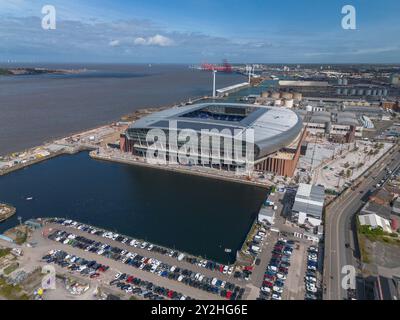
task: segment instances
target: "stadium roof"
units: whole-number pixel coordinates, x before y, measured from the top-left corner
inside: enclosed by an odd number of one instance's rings
[[[227,128],[232,133],[236,128],[237,136],[245,136],[246,130],[254,129],[254,133],[255,143],[259,149],[258,157],[262,157],[277,151],[282,148],[287,146],[300,135],[303,128],[303,124],[301,119],[297,113],[289,109],[265,106],[258,106],[247,104],[223,103],[206,103],[194,105],[172,108],[156,113],[150,115],[140,119],[131,125],[128,130],[128,136],[130,131],[137,129],[168,129],[171,121],[176,121],[178,130],[191,129],[199,132],[203,129],[209,130],[214,128],[220,131]],[[223,109],[229,110],[229,114],[234,114],[236,108],[238,114],[242,114],[244,117],[234,116],[228,120],[222,117],[222,120],[210,117],[206,118],[202,118],[190,115],[207,110],[208,110]],[[222,132],[217,134],[223,136]]]

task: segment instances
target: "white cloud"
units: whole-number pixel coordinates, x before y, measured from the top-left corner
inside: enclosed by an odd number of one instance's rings
[[[135,45],[146,45],[147,43],[146,39],[143,38],[143,37],[139,37],[135,39],[134,42]]]
[[[116,47],[120,45],[120,41],[118,40],[113,40],[109,42],[109,45],[113,47]]]
[[[164,47],[171,46],[175,43],[174,42],[173,40],[167,37],[157,34],[157,35],[150,37],[147,38],[139,37],[134,40],[134,44],[137,45],[155,46],[159,46]]]

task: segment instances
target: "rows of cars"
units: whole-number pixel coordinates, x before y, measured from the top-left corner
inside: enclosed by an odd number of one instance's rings
[[[215,278],[206,277],[205,275],[186,269],[164,263],[158,259],[145,257],[136,253],[112,246],[64,231],[60,230],[55,230],[48,237],[49,239],[89,252],[112,259],[141,270],[152,273],[159,276],[180,282],[186,285],[214,294],[219,295],[230,300],[238,300],[243,299],[244,289],[232,283]]]
[[[307,300],[317,300],[318,298],[318,293],[319,291],[317,287],[318,279],[317,281],[318,259],[318,247],[314,246],[312,246],[308,248],[307,257],[307,269],[305,277],[305,287],[306,291],[305,298]]]
[[[262,227],[260,227],[255,234],[252,239],[250,243],[248,243],[248,251],[245,252],[245,253],[253,255],[255,257],[262,252],[262,243],[267,234],[266,233],[266,229]]]
[[[259,298],[261,300],[282,300],[282,296],[285,284],[289,270],[291,257],[296,242],[282,238],[278,240],[273,249],[271,259],[264,274],[263,284],[262,285]]]
[[[110,282],[110,286],[114,286],[124,292],[128,294],[134,295],[145,299],[154,300],[162,300],[166,299],[175,300],[193,300],[191,297],[185,296],[182,294],[157,285],[151,282],[145,281],[137,277],[123,273],[119,273],[115,275],[115,279]]]
[[[60,218],[55,218],[48,220],[51,222],[76,229],[93,235],[116,241],[122,244],[148,251],[157,253],[177,259],[179,261],[184,261],[196,266],[210,270],[219,272],[223,274],[230,275],[234,274],[235,271],[233,266],[221,264],[208,260],[190,256],[175,250],[168,249],[163,247],[152,244],[146,241],[142,241],[125,236],[112,232],[97,228],[71,220]],[[245,280],[249,280],[249,276],[246,272],[241,274]]]
[[[79,273],[84,276],[87,276],[91,278],[96,278],[100,277],[101,273],[106,272],[109,268],[109,266],[103,265],[98,263],[94,260],[90,261],[74,255],[70,255],[66,252],[61,250],[51,250],[48,254],[42,257],[42,260],[49,264],[53,263],[58,265],[63,268],[67,268],[71,272]]]

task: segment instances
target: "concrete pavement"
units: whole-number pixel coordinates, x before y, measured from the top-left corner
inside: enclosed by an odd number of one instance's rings
[[[352,219],[364,203],[365,194],[386,175],[385,169],[388,168],[393,171],[400,165],[400,160],[396,146],[394,154],[388,153],[372,167],[370,169],[368,178],[363,180],[356,190],[350,190],[332,203],[326,210],[325,225],[325,238],[324,283],[325,292],[324,293],[324,299],[331,300],[340,300],[346,298],[346,293],[341,284],[342,278],[342,268],[346,265],[352,265],[357,268],[358,262],[354,254],[358,249],[354,232],[354,224],[352,224]],[[347,243],[350,247],[346,248]]]

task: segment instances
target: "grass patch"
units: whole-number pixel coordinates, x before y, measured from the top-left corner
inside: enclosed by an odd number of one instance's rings
[[[4,278],[0,278],[0,296],[1,296],[9,300],[29,300],[29,296],[25,293],[23,291],[22,287],[18,285],[16,286],[11,285],[6,282]]]
[[[5,275],[8,275],[15,271],[17,268],[18,270],[19,264],[17,263],[13,263],[6,267],[3,271]]]
[[[15,243],[19,245],[21,245],[25,243],[27,241],[27,237],[28,237],[27,233],[19,233],[16,238]]]
[[[366,238],[362,235],[359,232],[358,235],[358,241],[360,250],[361,258],[361,259],[363,263],[370,263],[371,261],[368,251],[366,247]]]
[[[374,242],[382,242],[388,244],[396,245],[400,245],[400,241],[397,236],[397,234],[390,233],[384,232],[382,228],[381,227],[373,228],[369,227],[371,226],[360,226],[359,224],[358,228],[358,232],[367,238],[369,241]]]
[[[9,248],[4,248],[0,249],[0,258],[2,258],[8,255],[11,251],[11,249]]]

